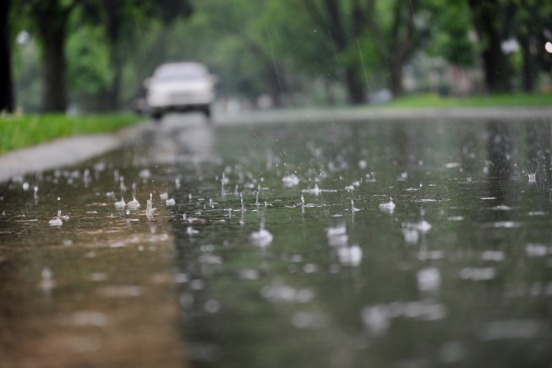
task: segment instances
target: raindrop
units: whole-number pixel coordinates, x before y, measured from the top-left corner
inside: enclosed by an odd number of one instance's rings
[[[319,195],[323,192],[322,191],[318,186],[319,185],[315,184],[314,188],[310,189],[303,189],[302,192],[305,193],[317,195]]]
[[[52,226],[61,226],[63,225],[63,221],[59,217],[55,216],[57,217],[53,217],[49,222],[49,225]]]
[[[126,204],[123,197],[122,196],[120,201],[116,201],[114,205],[116,209],[124,209],[126,206]]]
[[[206,311],[213,314],[218,313],[220,310],[220,303],[218,300],[214,299],[210,299],[205,302],[204,307],[205,311]]]
[[[190,226],[188,226],[186,230],[187,235],[194,235],[199,233],[199,231],[194,229]]]
[[[382,335],[386,333],[390,326],[390,319],[387,310],[384,306],[371,306],[363,309],[361,314],[364,325],[369,329],[372,334],[377,335]]]
[[[348,266],[355,266],[353,267],[359,266],[362,260],[363,254],[362,249],[358,245],[354,245],[350,247],[345,246],[338,248],[338,257],[341,264]]]
[[[261,189],[260,184],[257,189],[256,196],[256,201],[255,205],[258,206],[260,206],[259,198],[259,194]]]
[[[271,244],[273,239],[273,235],[267,230],[264,227],[264,219],[261,223],[259,231],[256,231],[251,234],[249,238],[252,243],[260,247],[265,247]]]
[[[259,272],[255,269],[242,269],[238,271],[238,278],[242,280],[257,280],[259,277]]]
[[[67,220],[70,218],[67,216],[62,216],[61,207],[61,197],[57,197],[58,203],[58,208],[57,215],[51,219],[50,218],[49,225],[52,226],[62,226],[63,224],[63,220]]]
[[[530,243],[526,245],[525,249],[527,256],[532,257],[541,257],[545,256],[549,254],[549,247],[543,244],[540,244]]]
[[[505,321],[492,321],[483,326],[480,333],[480,338],[486,341],[520,339],[532,339],[546,332],[543,328],[544,324],[540,321],[534,320],[507,320]]]
[[[291,322],[295,328],[302,329],[314,327],[319,323],[320,316],[313,313],[307,312],[297,312],[292,315]]]
[[[243,193],[241,191],[239,194],[240,197],[241,209],[242,212],[246,211],[245,210],[243,197]]]
[[[42,269],[41,274],[40,287],[46,292],[48,292],[56,286],[56,282],[53,278],[53,274],[52,270],[48,267],[46,267]]]
[[[505,259],[505,255],[503,251],[499,251],[487,250],[482,253],[481,258],[482,260],[487,261],[495,261],[497,262],[502,261]]]
[[[419,232],[417,229],[413,228],[406,226],[408,227],[403,227],[401,231],[402,231],[403,237],[406,243],[409,244],[415,244],[418,242],[419,238]]]
[[[341,224],[334,227],[330,227],[326,229],[326,234],[328,241],[328,245],[335,247],[347,246],[348,242],[348,236],[346,232],[346,228],[345,224]]]
[[[300,179],[294,174],[290,174],[292,175],[284,176],[282,179],[282,181],[285,187],[289,188],[290,187],[296,186],[300,183]]]
[[[153,195],[154,194],[150,193],[150,197],[147,201],[146,210],[146,217],[149,219],[153,218],[153,214],[154,210],[153,205]]]
[[[139,172],[139,177],[143,179],[144,182],[151,177],[151,173],[149,169],[144,169]]]
[[[132,184],[133,192],[133,199],[127,203],[127,208],[131,210],[136,210],[140,207],[140,203],[136,200],[136,184],[134,183]]]
[[[495,269],[491,267],[481,268],[469,267],[465,267],[460,272],[460,277],[465,280],[480,281],[490,280],[494,278],[496,274]]]
[[[379,204],[379,208],[380,210],[392,213],[394,210],[394,209],[396,206],[391,197],[390,198],[389,202],[387,202]]]
[[[440,286],[441,282],[441,278],[440,271],[434,267],[430,267],[432,268],[427,268],[419,270],[417,274],[417,278],[418,288],[421,292],[430,292],[438,290]]]
[[[127,205],[128,209],[132,210],[136,210],[140,207],[140,203],[137,201],[135,197],[132,197],[134,198],[130,201],[129,201]]]

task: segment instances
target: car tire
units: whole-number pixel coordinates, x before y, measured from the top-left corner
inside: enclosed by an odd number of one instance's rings
[[[154,121],[154,122],[158,123],[162,120],[163,114],[163,113],[159,111],[151,113],[151,116]]]
[[[202,110],[202,112],[206,119],[208,123],[211,123],[212,121],[212,115],[210,106],[205,106]]]

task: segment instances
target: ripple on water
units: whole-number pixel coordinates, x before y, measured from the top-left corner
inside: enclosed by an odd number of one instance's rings
[[[485,225],[488,227],[501,228],[507,228],[505,229],[514,228],[518,228],[522,226],[523,225],[519,222],[511,221],[496,221],[498,222],[493,222],[489,224]]]
[[[479,333],[480,339],[486,341],[502,340],[521,339],[532,339],[541,336],[547,332],[545,326],[547,325],[541,321],[529,319],[526,320],[522,319],[520,320],[513,320],[495,321],[489,322],[483,325]]]
[[[444,319],[447,314],[447,309],[444,304],[428,301],[412,301],[410,302],[398,302],[368,306],[364,308],[361,313],[362,322],[367,329],[373,334],[377,336],[386,334],[391,325],[393,319],[400,318],[415,319],[425,321],[436,321]]]
[[[271,244],[273,239],[273,235],[267,230],[262,228],[258,231],[256,231],[251,234],[249,238],[252,244],[253,244],[260,247],[265,247]]]

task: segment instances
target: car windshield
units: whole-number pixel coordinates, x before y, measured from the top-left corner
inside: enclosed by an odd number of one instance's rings
[[[156,71],[154,76],[156,80],[161,81],[170,81],[175,80],[179,81],[186,80],[200,80],[205,79],[206,73],[202,68],[196,67],[185,67],[187,68],[179,67],[166,67],[160,69]]]

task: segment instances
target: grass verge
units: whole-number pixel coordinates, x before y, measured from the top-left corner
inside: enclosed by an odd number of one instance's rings
[[[34,145],[58,138],[84,134],[106,133],[115,131],[123,127],[135,124],[141,121],[140,117],[132,114],[114,114],[98,115],[76,116],[68,116],[60,114],[45,114],[45,115],[11,116],[0,117],[0,154],[7,152]]]
[[[552,107],[552,93],[546,94],[515,94],[471,97],[462,98],[444,97],[429,94],[423,95],[407,96],[379,106],[393,108],[427,108],[482,107]]]

